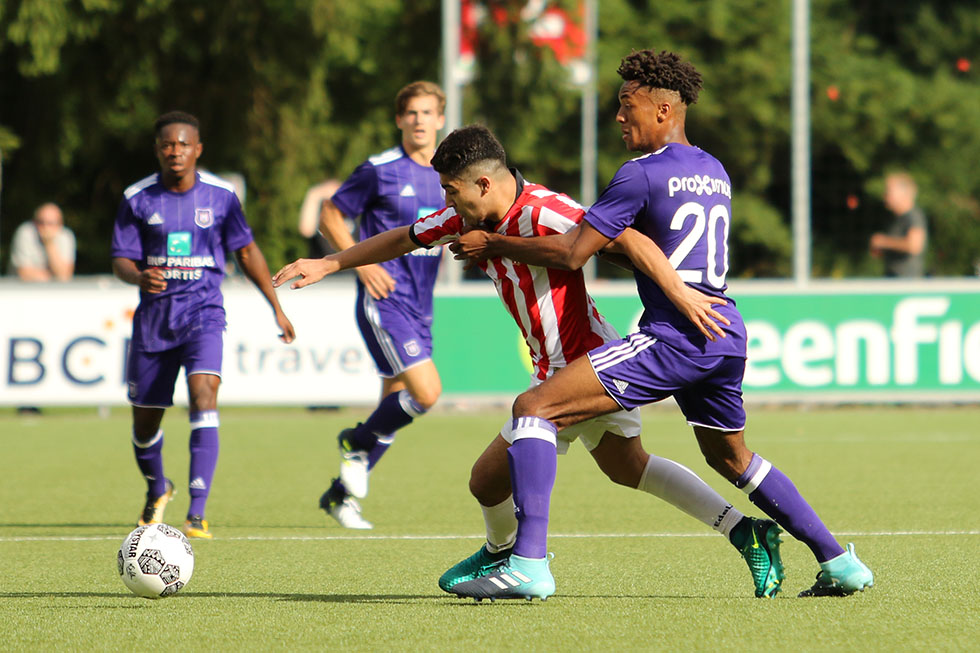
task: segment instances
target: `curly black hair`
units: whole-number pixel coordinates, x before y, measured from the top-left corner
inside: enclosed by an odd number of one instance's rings
[[[646,49],[633,52],[622,60],[617,72],[624,81],[636,81],[646,87],[671,90],[679,93],[685,105],[696,104],[698,94],[702,87],[702,77],[692,64],[681,60],[679,56],[672,52],[662,51],[658,54],[652,50]]]
[[[200,136],[200,127],[198,119],[190,113],[179,111],[170,111],[159,116],[156,120],[154,126],[154,134],[158,136],[163,128],[171,124],[184,124],[189,125],[195,128]]]
[[[482,125],[469,125],[453,131],[439,144],[430,163],[436,172],[455,178],[460,177],[463,172],[473,164],[482,163],[506,167],[506,153],[502,145],[488,128]]]

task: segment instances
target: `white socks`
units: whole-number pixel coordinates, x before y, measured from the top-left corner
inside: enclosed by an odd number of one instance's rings
[[[515,514],[515,506],[512,494],[502,502],[492,507],[481,506],[486,526],[487,538],[487,550],[491,553],[497,553],[502,550],[512,547],[515,542],[518,524]]]
[[[717,531],[728,537],[732,527],[742,519],[743,515],[692,471],[684,466],[674,461],[650,455],[648,461],[637,488],[662,499]]]

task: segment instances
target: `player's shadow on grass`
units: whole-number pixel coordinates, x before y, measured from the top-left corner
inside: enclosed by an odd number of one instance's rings
[[[413,604],[438,602],[460,607],[479,607],[492,605],[527,606],[537,604],[538,600],[531,602],[517,599],[501,600],[492,603],[488,600],[478,601],[445,594],[296,594],[269,592],[190,592],[182,593],[173,600],[200,598],[221,598],[270,599],[276,601],[351,604]],[[121,599],[134,602],[132,604],[111,606],[99,606],[118,609],[148,606],[154,602],[123,592],[0,592],[0,599],[29,599],[48,598],[63,599],[82,598]],[[639,596],[617,595],[561,595],[549,598],[553,603],[568,600],[621,599],[633,601],[640,600],[679,600],[686,601],[711,599],[712,597],[686,595],[653,595]],[[736,597],[713,597],[726,602]],[[758,601],[751,597],[742,597],[749,601]],[[60,607],[92,607],[88,606],[55,606]]]
[[[297,594],[270,592],[196,592],[190,591],[181,593],[175,600],[198,598],[246,598],[270,599],[278,601],[344,603],[414,603],[420,601],[442,600],[448,596],[408,594]],[[66,591],[64,592],[0,592],[0,599],[74,598],[117,598],[142,602],[147,600],[121,592],[88,592]]]
[[[130,528],[135,528],[134,524],[117,522],[113,523],[91,523],[0,523],[0,528],[22,528],[26,529],[35,528],[51,528],[55,529],[66,528],[117,528],[121,529]]]
[[[304,602],[350,603],[416,603],[420,601],[429,601],[440,600],[445,597],[439,595],[397,594],[271,594],[261,595],[281,601]],[[247,594],[234,594],[218,593],[210,594],[204,593],[200,595],[221,597],[228,596],[250,596]]]
[[[0,599],[27,599],[50,598],[117,598],[130,599],[149,602],[145,599],[123,592],[67,592],[0,592]]]

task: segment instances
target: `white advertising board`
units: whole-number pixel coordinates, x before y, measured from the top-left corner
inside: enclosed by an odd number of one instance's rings
[[[31,406],[54,405],[114,405],[126,403],[125,357],[132,326],[132,315],[138,303],[138,290],[109,277],[98,277],[61,284],[24,284],[11,281],[0,282],[0,405]],[[300,291],[279,291],[280,300],[298,335],[291,345],[282,344],[272,312],[262,295],[246,280],[234,279],[223,284],[228,327],[224,335],[223,375],[219,398],[221,404],[292,404],[305,406],[368,404],[377,400],[380,386],[376,371],[357,330],[353,314],[355,297],[353,282],[317,285]],[[187,405],[186,383],[181,375],[175,391],[175,403]]]

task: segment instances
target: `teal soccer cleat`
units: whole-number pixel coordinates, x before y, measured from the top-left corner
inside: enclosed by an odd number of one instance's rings
[[[871,570],[862,562],[858,559],[854,552],[854,545],[849,543],[845,552],[833,559],[821,564],[821,571],[817,573],[816,582],[811,588],[800,593],[798,597],[847,596],[873,586],[874,580]]]
[[[445,572],[438,581],[439,587],[444,591],[451,593],[454,586],[459,583],[469,581],[488,574],[496,567],[507,560],[511,553],[512,549],[508,548],[497,553],[490,553],[484,544],[476,553],[457,563]]]
[[[531,559],[511,554],[508,559],[486,575],[472,580],[458,583],[450,591],[460,597],[469,597],[480,601],[485,598],[495,601],[497,599],[525,599],[530,601],[534,598],[545,600],[555,592],[555,582],[549,568],[549,561],[552,555],[542,559]]]
[[[779,526],[772,520],[747,517],[751,522],[751,537],[741,547],[737,547],[747,563],[751,573],[755,587],[755,597],[760,598],[774,598],[781,589],[781,584],[785,576],[779,548],[781,543],[779,536],[782,532]]]

